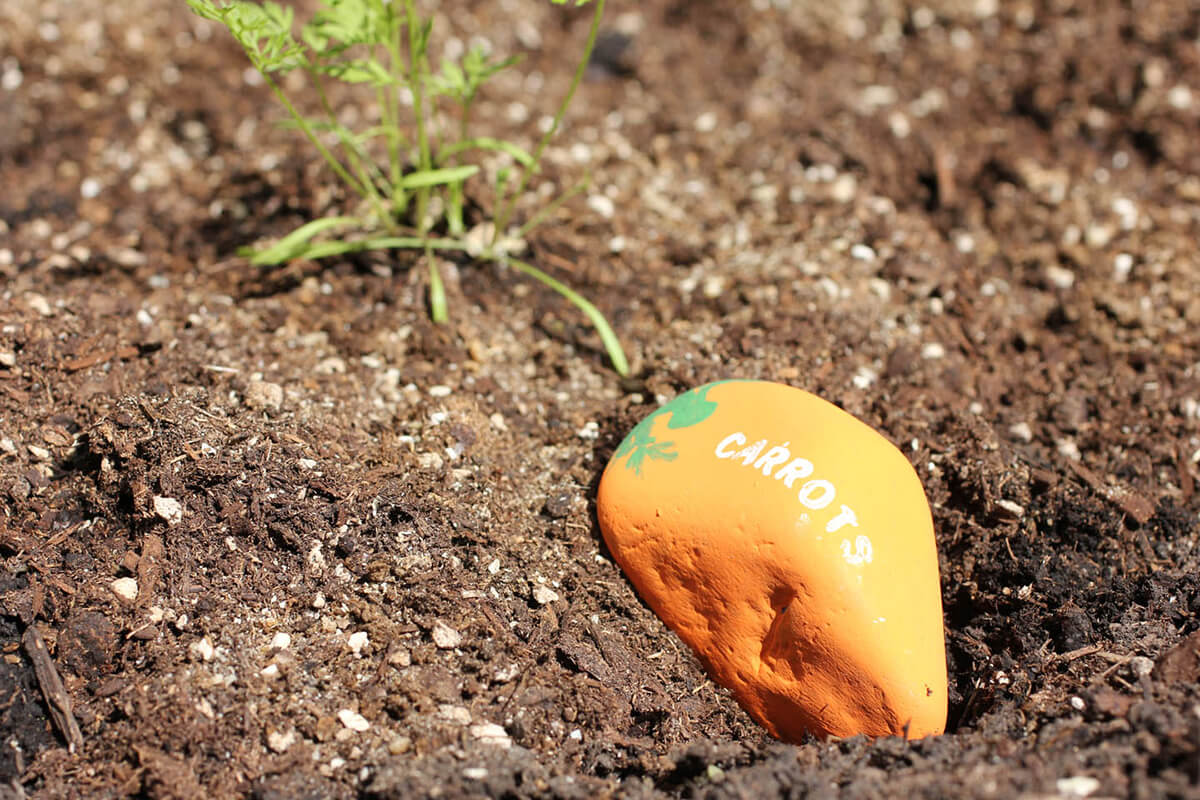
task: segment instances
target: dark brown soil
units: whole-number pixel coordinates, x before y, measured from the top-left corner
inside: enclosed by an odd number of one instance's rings
[[[635,365],[636,379],[618,381],[579,315],[547,290],[486,266],[447,264],[452,323],[428,322],[421,271],[396,254],[256,270],[235,251],[341,207],[335,182],[280,120],[266,89],[245,82],[246,61],[227,36],[175,3],[15,0],[0,11],[0,797],[880,797],[1200,797],[1200,552],[1198,546],[1200,420],[1200,6],[1167,0],[1131,2],[654,2],[611,7],[609,44],[551,153],[547,175],[569,185],[590,168],[593,194],[613,202],[574,200],[532,240],[530,259],[588,295],[610,316]],[[950,730],[937,739],[778,744],[762,733],[637,598],[602,546],[590,509],[596,477],[623,434],[660,401],[723,376],[775,379],[816,392],[869,422],[908,452],[932,500],[940,548],[951,688]],[[436,36],[487,36],[499,53],[526,52],[524,63],[492,88],[478,114],[482,132],[523,142],[562,93],[587,17],[539,0],[443,4]],[[70,754],[21,640],[29,625],[41,630],[85,739]],[[128,601],[113,590],[119,578],[137,581]]]

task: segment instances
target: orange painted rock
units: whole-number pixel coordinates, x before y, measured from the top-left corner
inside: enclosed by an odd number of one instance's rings
[[[598,519],[610,551],[649,606],[694,650],[715,680],[730,689],[740,704],[775,736],[792,742],[813,736],[896,735],[918,738],[943,732],[947,713],[947,683],[937,555],[930,511],[920,481],[904,455],[873,429],[831,404],[799,389],[760,380],[711,383],[683,394],[642,420],[622,443],[605,470],[598,491]]]

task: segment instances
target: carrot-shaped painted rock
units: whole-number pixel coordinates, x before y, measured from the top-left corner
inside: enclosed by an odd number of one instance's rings
[[[685,393],[648,416],[625,439],[606,468],[598,490],[598,519],[610,551],[648,605],[694,650],[714,679],[728,688],[749,713],[777,737],[796,742],[805,736],[896,735],[919,738],[943,732],[947,713],[947,683],[937,553],[929,507],[917,475],[904,456],[875,430],[828,402],[799,389],[764,381],[728,381],[709,384]]]

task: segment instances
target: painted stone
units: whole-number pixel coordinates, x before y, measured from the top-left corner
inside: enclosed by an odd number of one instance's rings
[[[598,490],[597,515],[608,548],[644,600],[695,652],[713,678],[729,689],[748,713],[781,740],[799,741],[805,736],[898,735],[916,739],[943,732],[947,713],[947,681],[937,554],[930,510],[918,477],[902,453],[873,429],[832,404],[799,389],[764,381],[727,381],[705,385],[677,397],[639,423],[618,448],[604,472]]]

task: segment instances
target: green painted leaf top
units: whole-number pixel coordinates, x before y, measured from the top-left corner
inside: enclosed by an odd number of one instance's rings
[[[682,394],[649,415],[638,424],[622,442],[613,458],[629,457],[624,466],[639,475],[646,460],[672,462],[678,457],[673,440],[660,441],[654,434],[654,428],[659,418],[666,418],[666,429],[673,430],[692,427],[705,421],[718,409],[718,403],[707,398],[708,392],[717,386],[734,381],[718,381],[701,386]]]

